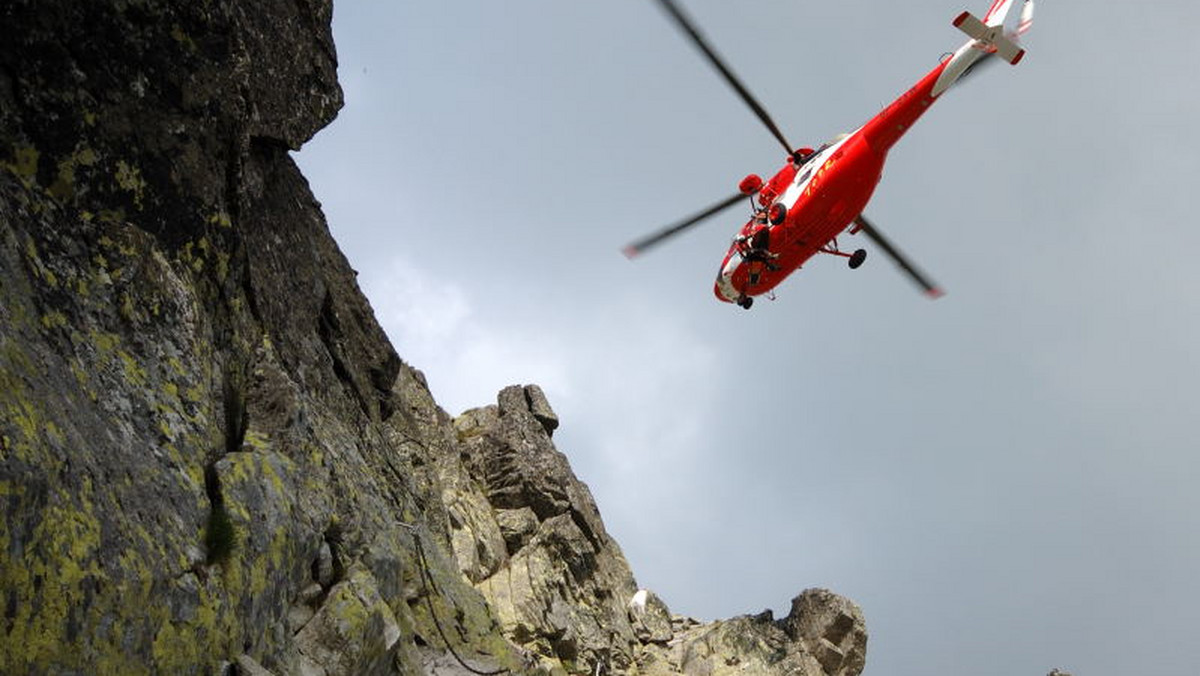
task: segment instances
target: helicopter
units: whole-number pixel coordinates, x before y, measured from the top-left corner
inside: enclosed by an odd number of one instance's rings
[[[815,149],[791,146],[767,112],[704,37],[674,0],[657,0],[667,14],[729,84],[788,153],[785,165],[767,181],[753,173],[743,178],[736,194],[625,246],[622,252],[630,259],[747,199],[751,207],[751,215],[735,236],[723,260],[713,289],[717,299],[749,309],[757,296],[769,294],[792,273],[817,254],[846,258],[851,269],[861,267],[868,253],[862,248],[849,252],[839,247],[839,234],[865,235],[932,299],[944,292],[883,234],[863,212],[881,178],[888,151],[949,88],[981,64],[999,58],[1015,66],[1025,54],[1018,40],[1032,26],[1034,0],[1024,0],[1015,29],[1004,26],[1017,0],[994,0],[981,20],[965,10],[951,23],[970,38],[884,109],[853,132],[839,136]]]

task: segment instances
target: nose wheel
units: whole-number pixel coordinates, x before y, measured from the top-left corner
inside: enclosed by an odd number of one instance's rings
[[[862,249],[857,249],[849,258],[848,264],[851,269],[857,269],[863,264],[867,256],[866,250]]]
[[[754,301],[753,297],[747,296],[742,296],[736,301],[739,306],[747,310],[750,309]]]

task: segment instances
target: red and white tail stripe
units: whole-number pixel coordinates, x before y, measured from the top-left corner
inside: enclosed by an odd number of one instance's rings
[[[994,0],[983,20],[984,24],[990,27],[1003,25],[1017,0]],[[1020,14],[1020,19],[1015,29],[1007,32],[1010,38],[1025,34],[1033,24],[1034,0],[1024,0]]]
[[[994,0],[983,19],[983,23],[989,26],[994,26],[1003,24],[1007,15],[1011,8],[1015,0]]]
[[[1015,32],[1015,36],[1020,36],[1027,32],[1031,27],[1033,23],[1034,4],[1034,0],[1025,0],[1021,13],[1019,23]]]

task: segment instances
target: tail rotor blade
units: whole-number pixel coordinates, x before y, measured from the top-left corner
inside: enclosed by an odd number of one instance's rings
[[[862,214],[855,219],[856,226],[877,245],[918,285],[924,290],[925,294],[931,298],[936,298],[943,295],[943,291],[931,281],[911,263],[905,255],[901,252],[868,221]]]
[[[622,250],[626,257],[631,259],[641,254],[648,249],[680,233],[710,217],[732,206],[747,196],[740,192],[682,220],[666,227],[650,235],[629,244]]]
[[[789,155],[796,151],[787,141],[777,126],[763,107],[709,44],[690,20],[673,0],[659,0],[660,4],[679,26],[691,39],[696,46],[708,59],[781,144]]]

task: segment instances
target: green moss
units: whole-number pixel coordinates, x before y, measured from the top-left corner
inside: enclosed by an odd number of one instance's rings
[[[119,309],[120,315],[127,321],[132,322],[136,319],[136,315],[133,302],[131,296],[127,293],[122,293]]]
[[[98,215],[101,222],[109,224],[117,224],[125,222],[125,213],[123,209],[117,208],[119,209],[104,209],[100,210]]]
[[[140,209],[142,207],[145,190],[147,186],[146,181],[142,178],[139,170],[122,160],[117,160],[117,170],[114,176],[117,185],[122,189],[132,194],[135,206]]]
[[[46,267],[39,254],[36,244],[32,238],[26,237],[24,244],[24,253],[26,258],[32,267],[34,276],[54,288],[58,288],[58,282],[57,277],[53,271]]]
[[[115,334],[92,330],[89,333],[89,338],[99,351],[102,356],[107,356],[113,353],[120,341],[120,337]]]
[[[89,147],[83,146],[78,148],[70,156],[58,163],[56,178],[47,190],[50,195],[60,201],[67,201],[75,197],[75,177],[77,168],[83,166],[93,166],[97,161],[97,153]]]
[[[90,374],[78,358],[73,358],[69,363],[69,367],[73,375],[83,391],[91,401],[98,401],[98,395],[95,390],[90,385]],[[72,339],[74,342],[76,334],[72,333]]]
[[[89,373],[81,364],[78,359],[73,359],[70,363],[70,369],[76,380],[81,385],[86,385],[89,381]]]
[[[27,189],[36,183],[40,153],[34,146],[22,145],[17,146],[11,159],[0,163],[0,165],[7,169],[19,179]]]
[[[221,228],[227,229],[232,227],[232,223],[229,214],[224,211],[219,211],[209,217],[208,222]]]
[[[227,279],[229,272],[229,263],[231,258],[229,254],[223,251],[217,251],[217,270],[218,280],[223,282]]]
[[[169,441],[174,439],[175,435],[174,432],[168,422],[164,419],[160,418],[157,424],[158,431],[161,437]]]
[[[335,586],[329,598],[326,603],[333,602],[330,606],[341,627],[343,634],[355,635],[361,633],[370,616],[369,610],[353,591],[353,584]],[[355,572],[355,578],[367,575],[365,571],[360,570]]]
[[[55,426],[51,431],[52,419],[27,389],[23,380],[7,370],[0,372],[0,413],[15,435],[5,437],[5,450],[25,462],[33,462],[48,467],[56,467],[62,463],[48,453],[52,437],[59,438],[61,434]]]
[[[200,487],[204,486],[204,481],[203,470],[198,465],[192,464],[188,464],[185,468],[188,477],[195,486]]]
[[[236,597],[242,595],[245,590],[245,582],[243,578],[243,571],[242,566],[230,561],[221,565],[221,579],[227,592],[232,596]]]
[[[157,631],[152,646],[152,655],[156,667],[164,673],[175,673],[184,671],[202,663],[205,657],[203,647],[189,627],[172,622],[165,622]]]
[[[185,389],[183,393],[183,397],[187,402],[198,403],[202,401],[204,397],[204,389],[199,384],[194,386],[191,386]]]
[[[41,520],[34,528],[23,557],[20,561],[0,560],[0,587],[17,596],[15,615],[8,624],[9,632],[5,639],[11,650],[0,651],[0,673],[22,673],[31,668],[35,673],[50,664],[72,667],[78,664],[80,657],[61,639],[69,618],[78,616],[86,601],[83,580],[102,576],[94,555],[100,546],[101,526],[93,511],[90,482],[86,481],[74,494],[60,493],[52,497],[50,503],[41,513]]]
[[[285,488],[282,477],[273,465],[264,458],[263,465],[263,471],[265,478],[269,481],[275,495],[286,500],[288,494]]]
[[[48,329],[52,329],[65,327],[68,323],[66,316],[62,312],[56,311],[51,311],[42,316],[41,322],[44,328]]]
[[[122,370],[127,382],[136,387],[142,388],[146,386],[148,381],[148,376],[146,371],[133,356],[122,350],[118,350],[116,353],[122,364]]]
[[[189,52],[194,54],[199,50],[193,39],[184,32],[180,25],[174,23],[170,33],[171,37],[181,46]]]
[[[116,639],[110,639],[109,643],[101,648],[106,648],[97,657],[94,662],[95,672],[96,676],[148,676],[153,673],[151,665],[141,664],[124,653]],[[113,628],[114,635],[119,626]]]
[[[266,591],[268,584],[268,569],[264,562],[261,558],[257,558],[251,562],[250,575],[250,584],[249,591],[251,595],[256,596],[262,595]]]
[[[243,439],[243,448],[248,447],[258,451],[267,451],[270,447],[270,439],[267,433],[254,429],[250,429],[245,432]]]
[[[202,271],[205,265],[204,254],[207,249],[207,240],[201,239],[202,245],[198,247],[195,242],[187,242],[180,250],[178,256],[180,261],[182,262],[194,272],[198,273]]]

